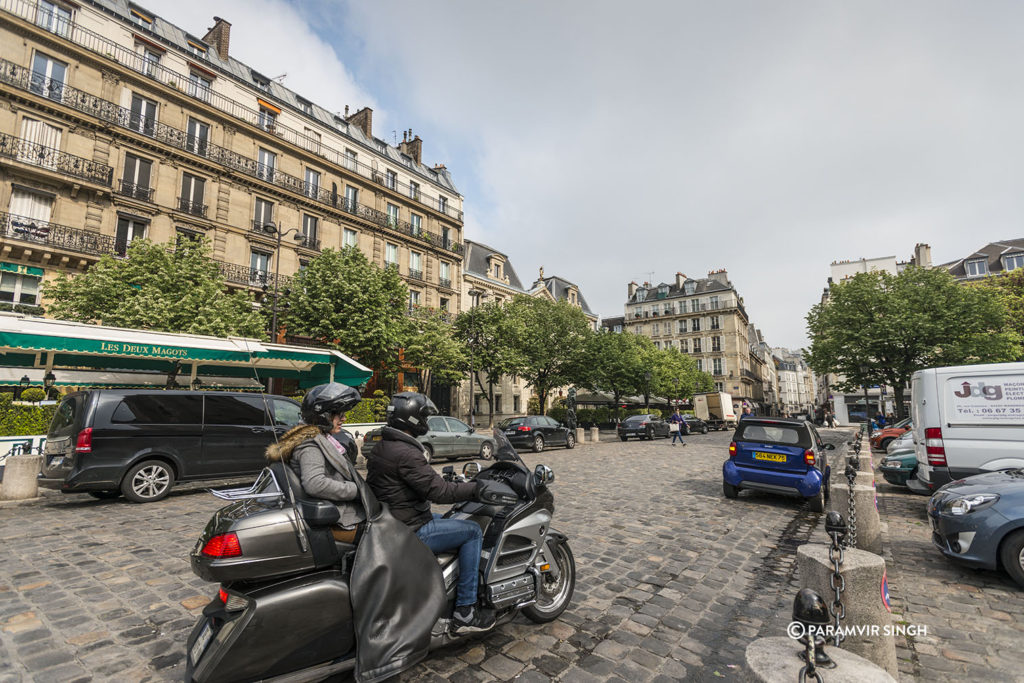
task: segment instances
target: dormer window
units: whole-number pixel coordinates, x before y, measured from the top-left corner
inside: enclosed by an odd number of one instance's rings
[[[646,298],[647,290],[642,287],[637,289],[636,295],[638,301],[642,301]]]
[[[269,92],[270,88],[270,80],[254,71],[251,72],[253,81],[257,88],[266,92]]]
[[[138,25],[147,29],[152,29],[153,19],[150,15],[134,7],[130,7],[130,19]]]
[[[313,108],[311,103],[300,98],[298,101],[299,108],[306,114],[309,116],[313,116]]]
[[[207,47],[197,39],[191,38],[187,38],[187,49],[192,54],[199,57],[205,58],[207,54]]]
[[[965,266],[966,275],[969,277],[981,277],[987,275],[987,263],[986,259],[975,259],[966,261]]]
[[[1004,271],[1009,271],[1024,267],[1024,252],[1019,252],[1017,253],[1009,254],[1003,257]]]
[[[696,281],[686,281],[684,284],[684,295],[694,295],[696,288]]]

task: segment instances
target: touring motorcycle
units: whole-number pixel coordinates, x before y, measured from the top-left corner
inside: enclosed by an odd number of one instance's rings
[[[361,479],[357,482],[368,513],[368,526],[357,546],[335,541],[330,528],[339,518],[335,504],[306,496],[294,471],[278,461],[263,470],[251,487],[210,492],[231,502],[214,514],[191,552],[191,567],[200,578],[220,584],[216,597],[206,606],[186,641],[186,680],[198,683],[209,681],[312,681],[353,669],[359,682],[383,680],[420,661],[428,652],[466,637],[452,634],[450,624],[458,579],[457,554],[433,555],[404,525],[390,516]],[[473,461],[458,476],[450,465],[444,468],[444,477],[489,480],[480,501],[457,503],[443,516],[471,520],[480,525],[483,535],[478,594],[483,605],[495,610],[497,628],[521,614],[538,624],[555,620],[570,604],[575,584],[575,563],[566,536],[550,527],[554,511],[551,468],[540,465],[531,473],[500,429],[494,431],[494,461],[483,470]],[[416,565],[423,549],[428,559]]]

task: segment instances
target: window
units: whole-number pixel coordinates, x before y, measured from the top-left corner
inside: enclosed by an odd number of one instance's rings
[[[710,316],[710,330],[716,330],[720,329],[720,316]]]
[[[356,152],[350,149],[345,149],[345,155],[344,164],[345,168],[351,171],[357,171],[357,156]]]
[[[987,274],[987,263],[985,259],[976,259],[965,262],[966,273],[968,277],[979,277]]]
[[[656,336],[660,334],[660,323],[653,323],[652,326],[652,335]]]
[[[409,189],[409,193],[411,198],[418,201],[420,198],[420,187],[419,183],[414,182],[410,182]]]
[[[53,204],[53,197],[14,187],[12,191],[9,207],[10,219],[10,229],[16,237],[23,239],[36,237],[44,238],[48,235],[49,227],[40,224],[49,223]]]
[[[118,255],[124,256],[130,243],[136,239],[141,239],[145,238],[148,225],[145,221],[132,217],[120,216],[118,220],[115,239],[115,250]]]
[[[513,395],[513,413],[520,413],[520,395]]]
[[[300,407],[291,401],[280,399],[271,399],[274,424],[291,427],[297,425],[301,420],[301,412]]]
[[[680,339],[679,342],[680,351],[685,353],[689,353],[689,339]]]
[[[129,128],[147,135],[153,135],[157,116],[157,103],[141,96],[133,93],[130,108],[130,113]]]
[[[409,305],[410,309],[411,309],[420,305],[420,292],[413,290],[409,290]]]
[[[318,236],[318,217],[308,214],[303,214],[302,230],[304,239],[301,245],[308,248],[315,249]]]
[[[187,127],[187,138],[186,142],[188,150],[202,156],[206,156],[208,147],[210,128],[208,124],[199,121],[189,116]]]
[[[52,58],[42,53],[36,52],[33,58],[32,74],[29,87],[30,91],[48,98],[60,101],[62,97],[67,69],[67,64]]]
[[[348,184],[345,189],[344,210],[354,213],[358,207],[358,189]]]
[[[678,333],[687,333],[687,321],[684,319],[678,321],[678,327],[677,329]]]
[[[700,372],[703,372],[704,369],[703,364],[703,360],[699,358],[695,361],[696,365],[696,369]]]
[[[654,344],[656,349],[660,350],[661,348],[661,342],[659,341],[655,341]]]
[[[715,391],[720,392],[724,391],[724,383],[722,382],[716,382],[714,383],[715,389]]]
[[[691,312],[699,312],[700,308],[699,300],[695,299],[690,301],[690,308]]]
[[[274,179],[274,173],[276,165],[276,154],[263,148],[259,148],[258,157],[257,176],[272,183]]]
[[[439,309],[443,312],[450,312],[450,299],[445,297],[441,297],[439,301]]]
[[[387,219],[388,227],[397,227],[399,223],[399,206],[389,203],[387,205]]]
[[[693,353],[702,353],[702,348],[701,338],[693,338]]]
[[[148,76],[155,77],[157,73],[159,64],[162,54],[142,44],[141,51],[143,58],[143,73]]]
[[[273,132],[276,123],[277,113],[269,108],[264,106],[260,106],[257,123],[259,127],[267,131]]]
[[[205,404],[205,411],[204,424],[209,425],[232,425],[261,426],[265,424],[266,418],[266,405],[262,396],[242,396],[220,395],[211,393],[204,396]]]
[[[252,79],[256,87],[265,92],[269,92],[270,88],[270,80],[267,78],[251,70]]]
[[[1018,268],[1024,267],[1024,252],[1020,252],[1018,253],[1010,254],[1003,257],[1004,269],[1006,271],[1014,270]]]
[[[150,183],[152,164],[150,160],[144,159],[131,154],[126,154],[120,191],[121,194],[144,201],[149,201],[152,194]]]
[[[179,210],[194,215],[201,216],[205,216],[206,207],[204,203],[205,193],[205,179],[188,173],[183,173],[181,193],[179,201]]]
[[[418,236],[422,234],[422,217],[414,213],[410,214],[410,222],[411,230],[412,234]]]
[[[41,27],[56,34],[64,37],[68,37],[70,33],[71,21],[71,10],[62,5],[46,0],[39,0],[38,5],[36,24]]]
[[[418,278],[422,279],[423,275],[422,268],[422,257],[420,253],[415,251],[411,251],[409,264],[410,272],[409,271],[410,277]]]
[[[0,301],[16,304],[35,305],[39,303],[40,284],[42,280],[42,270],[23,266],[15,266],[17,272],[6,269],[13,265],[4,263],[3,266],[4,270],[0,274]]]
[[[133,7],[130,10],[130,19],[142,28],[151,29],[152,27],[153,21],[152,17]]]
[[[316,199],[319,195],[320,182],[321,178],[321,172],[307,168],[305,172],[305,192],[306,196]]]
[[[688,296],[695,293],[696,286],[696,282],[692,281],[686,281],[684,284],[684,294]]]
[[[691,320],[691,331],[696,332],[701,330],[701,318],[695,318]]]
[[[716,310],[720,308],[718,295],[709,297],[709,303],[708,308],[712,310]]]
[[[451,248],[451,241],[449,237],[450,233],[450,229],[447,227],[442,227],[442,244],[443,248]]]
[[[175,240],[175,249],[183,249],[200,242],[202,235],[194,230],[180,227],[176,229]]]
[[[305,114],[309,116],[313,116],[313,108],[311,103],[300,98],[297,99],[299,107]]]
[[[320,134],[314,130],[307,127],[304,128],[305,144],[305,148],[319,155],[321,151],[321,144],[322,140]]]
[[[713,375],[720,375],[724,374],[724,366],[722,358],[714,358],[712,362],[713,362]]]
[[[385,186],[390,189],[395,190],[397,186],[397,174],[393,171],[387,169],[385,176]]]
[[[623,328],[622,324],[617,324],[613,326],[613,332],[617,333],[621,333]]]
[[[211,80],[203,75],[193,71],[194,72],[190,72],[187,91],[188,95],[209,103],[210,97],[210,91],[212,84]]]
[[[202,412],[203,396],[194,394],[179,394],[172,392],[151,393],[125,396],[112,413],[111,422],[122,424],[202,424]]]
[[[501,264],[496,262],[493,266],[493,274],[496,279],[501,279]]]
[[[201,58],[206,58],[207,48],[199,39],[187,38],[187,48],[190,53]]]
[[[387,266],[398,268],[398,246],[387,242],[386,247],[385,261]]]
[[[345,227],[343,235],[343,247],[358,247],[358,237],[357,232],[353,230]]]
[[[438,210],[443,213],[446,213],[447,209],[447,198],[443,196],[438,196]]]
[[[250,284],[257,286],[267,285],[270,259],[271,254],[254,250],[251,252],[250,267]]]
[[[273,203],[269,201],[256,197],[254,205],[254,210],[253,227],[257,230],[262,230],[265,225],[273,221]]]
[[[442,260],[439,265],[439,285],[446,287],[451,287],[450,264]]]
[[[711,338],[711,348],[712,352],[721,352],[721,336],[715,336]]]

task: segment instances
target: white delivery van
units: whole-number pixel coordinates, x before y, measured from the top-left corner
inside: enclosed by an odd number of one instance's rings
[[[946,483],[986,471],[1024,467],[1024,362],[934,368],[917,371],[912,375],[911,390],[914,447],[918,463],[917,482],[910,487],[921,493],[933,492]]]

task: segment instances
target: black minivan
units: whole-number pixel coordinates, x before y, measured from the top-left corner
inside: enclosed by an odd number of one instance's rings
[[[134,502],[153,502],[166,497],[175,482],[256,474],[266,464],[264,450],[275,438],[300,422],[300,404],[283,396],[232,392],[139,390],[93,390],[69,394],[59,404],[47,434],[39,485],[69,493],[85,492],[102,499],[122,495]]]

